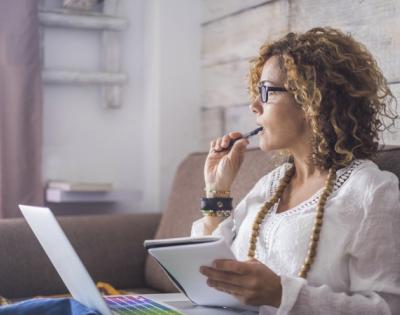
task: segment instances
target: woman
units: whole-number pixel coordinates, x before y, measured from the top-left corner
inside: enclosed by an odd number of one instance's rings
[[[400,208],[399,183],[395,174],[380,170],[372,160],[377,150],[379,131],[385,128],[382,119],[393,122],[396,117],[389,106],[395,100],[377,64],[365,47],[350,36],[332,28],[315,28],[303,34],[290,33],[282,39],[262,46],[258,57],[252,60],[249,83],[252,100],[250,108],[263,131],[258,135],[260,148],[264,151],[278,150],[288,152],[288,161],[260,179],[248,194],[233,211],[219,211],[220,207],[230,210],[229,190],[242,162],[248,142],[245,138],[236,141],[231,150],[226,150],[230,141],[241,137],[241,133],[233,132],[212,142],[204,170],[207,196],[203,201],[203,218],[193,223],[192,235],[221,235],[228,242],[239,261],[218,260],[210,267],[203,266],[200,271],[207,277],[210,286],[233,295],[245,304],[261,306],[259,314],[312,314],[400,314]]]

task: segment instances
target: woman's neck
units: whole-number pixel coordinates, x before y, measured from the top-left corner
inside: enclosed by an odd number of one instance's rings
[[[311,142],[307,145],[301,145],[296,148],[292,148],[290,151],[294,159],[295,172],[293,176],[292,180],[294,180],[300,184],[304,183],[311,179],[320,178],[325,178],[328,174],[329,171],[315,165],[312,158],[312,151],[313,153]]]
[[[313,163],[311,158],[305,159],[300,159],[295,157],[297,156],[294,156],[295,173],[294,174],[292,180],[294,180],[300,184],[304,183],[311,179],[321,178],[325,178],[328,174],[328,170],[325,170],[318,167]]]

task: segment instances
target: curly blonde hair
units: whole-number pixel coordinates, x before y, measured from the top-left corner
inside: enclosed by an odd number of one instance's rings
[[[265,62],[272,56],[278,56],[281,69],[286,73],[285,87],[292,95],[304,112],[310,125],[313,135],[312,143],[313,147],[312,157],[314,164],[326,169],[334,166],[338,168],[344,167],[356,158],[364,158],[375,159],[378,146],[379,132],[391,128],[398,116],[394,114],[397,107],[397,102],[391,91],[385,78],[373,57],[364,45],[358,42],[350,35],[329,27],[324,28],[318,27],[301,34],[289,33],[281,39],[271,43],[266,43],[261,46],[258,56],[250,61],[249,85],[250,96],[253,102],[258,96],[258,85]]]

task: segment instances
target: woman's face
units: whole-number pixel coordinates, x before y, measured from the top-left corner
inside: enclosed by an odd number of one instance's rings
[[[256,115],[256,120],[257,124],[263,127],[263,131],[259,133],[259,143],[261,150],[266,152],[271,150],[290,149],[297,147],[309,139],[309,134],[310,130],[306,122],[305,115],[303,111],[289,92],[268,92],[268,103],[262,103],[259,96],[249,107]],[[278,57],[274,56],[267,60],[263,68],[260,83],[273,87],[284,87],[285,77],[284,72],[280,69]]]

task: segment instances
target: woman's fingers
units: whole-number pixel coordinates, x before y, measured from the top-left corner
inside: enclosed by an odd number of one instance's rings
[[[232,139],[236,139],[237,138],[242,137],[242,133],[238,132],[230,132],[229,135]]]
[[[215,151],[221,151],[222,147],[221,146],[222,142],[222,138],[217,138],[215,148],[214,147]]]
[[[222,137],[221,145],[223,148],[227,148],[229,146],[231,139],[232,138],[228,135],[226,135]]]
[[[239,296],[243,296],[244,294],[245,289],[243,287],[228,283],[220,282],[219,281],[207,280],[207,284],[211,287],[212,287],[220,291],[225,292],[232,295]]]
[[[210,151],[211,153],[214,149],[216,142],[216,140],[212,140],[210,143]]]
[[[243,275],[249,272],[248,262],[242,262],[234,260],[228,259],[218,259],[213,262],[213,268],[220,271],[228,272]]]
[[[215,141],[214,146],[214,151],[223,151],[228,148],[231,142],[232,141],[243,136],[242,135],[240,132],[232,132],[228,134],[214,140]]]
[[[240,297],[246,296],[250,292],[247,284],[248,280],[246,276],[241,275],[228,272],[219,271],[212,268],[202,266],[201,269],[201,273],[207,277],[207,284],[212,287],[220,291],[224,292]]]
[[[227,283],[239,286],[243,285],[243,276],[237,274],[233,274],[233,273],[216,270],[212,268],[206,267],[201,267],[200,271],[203,275],[207,276],[210,281],[214,281]]]
[[[220,149],[220,145],[222,138],[217,138],[213,140],[210,143],[210,153],[213,152],[219,151],[218,150],[219,147]]]

